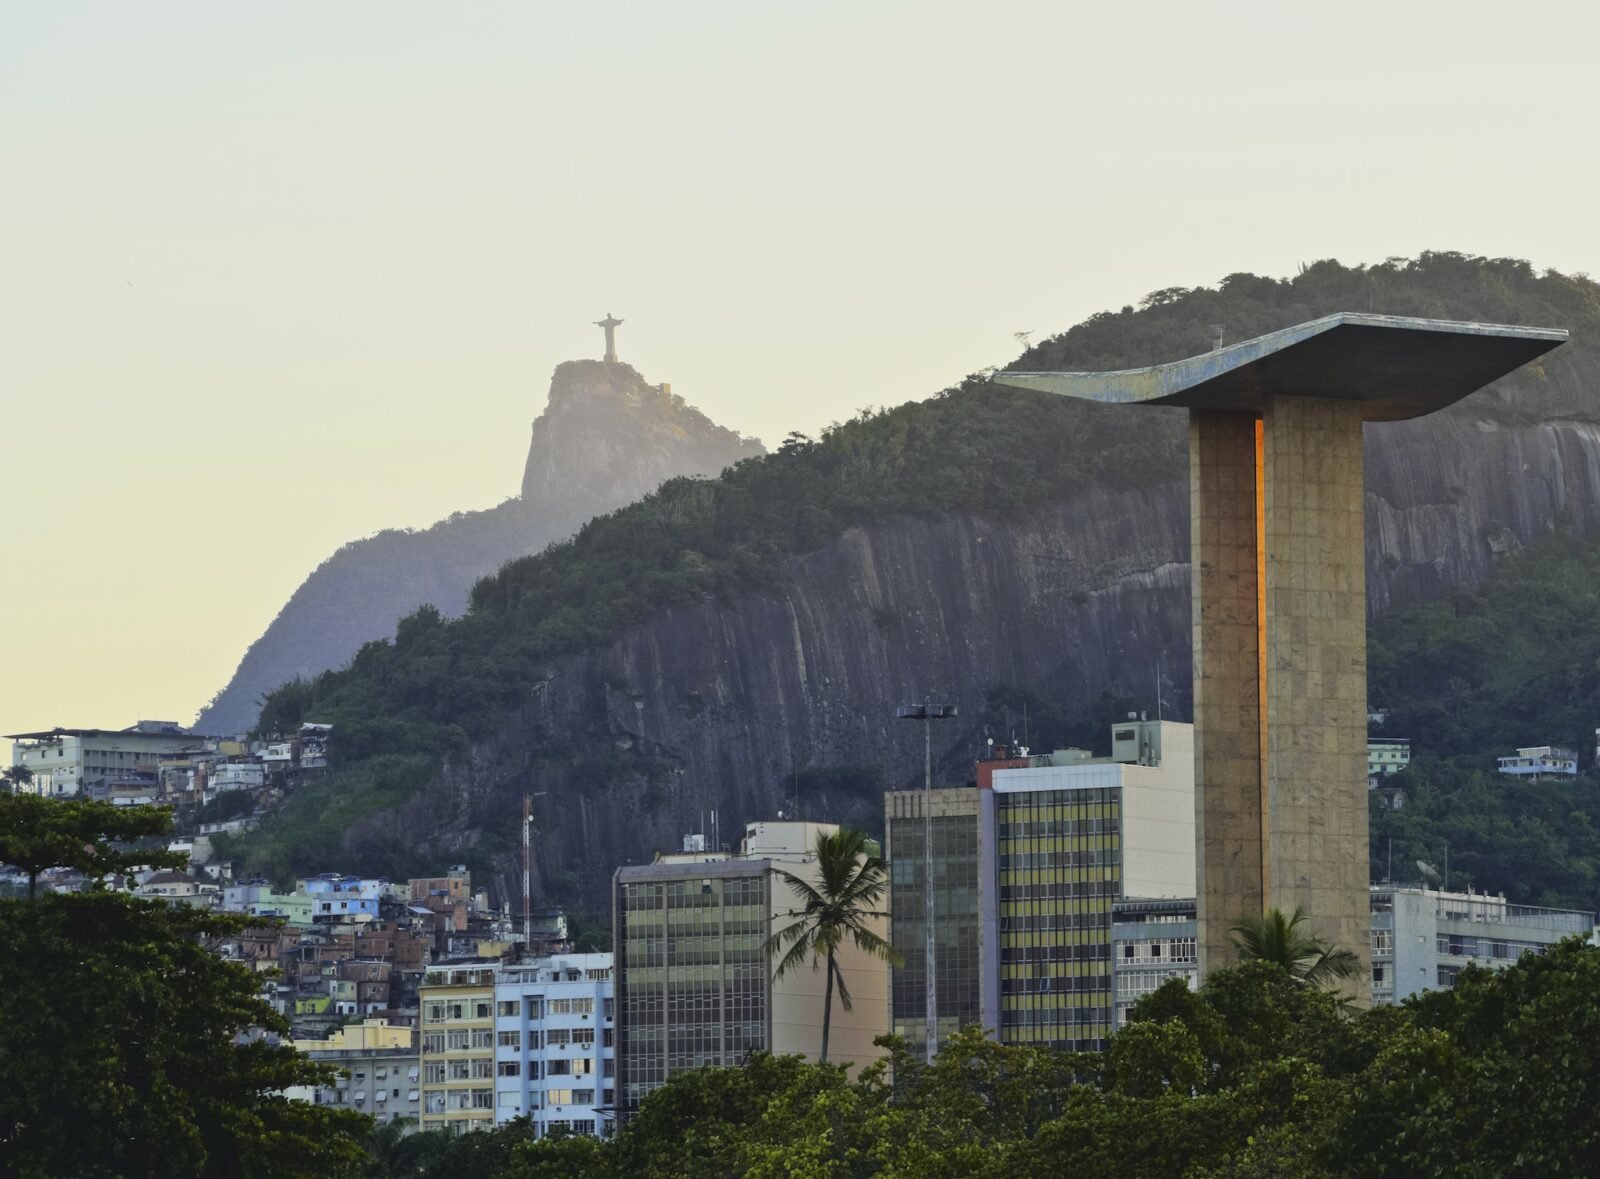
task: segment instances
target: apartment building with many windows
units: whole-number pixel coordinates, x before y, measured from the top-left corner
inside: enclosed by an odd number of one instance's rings
[[[1526,953],[1539,953],[1560,940],[1575,935],[1594,936],[1594,913],[1509,904],[1504,896],[1444,891],[1418,886],[1373,885],[1370,893],[1373,1003],[1394,1004],[1423,991],[1452,987],[1461,969],[1470,964],[1497,970],[1511,964]]]
[[[600,1136],[608,1134],[615,1104],[616,1074],[616,1017],[611,953],[570,953],[505,965],[499,970],[495,987],[495,1122],[502,1123],[528,1115],[539,1138],[554,1132]]]
[[[458,1132],[492,1126],[495,1120],[496,962],[482,961],[440,965],[427,969],[419,990],[421,1088],[420,1129]]]

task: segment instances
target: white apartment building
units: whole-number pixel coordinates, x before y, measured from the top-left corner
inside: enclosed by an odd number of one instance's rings
[[[1497,758],[1498,770],[1500,774],[1537,782],[1553,778],[1575,778],[1578,772],[1577,751],[1548,745],[1543,746],[1519,748],[1514,755]]]
[[[1509,904],[1504,896],[1441,891],[1422,887],[1375,885],[1370,889],[1374,1004],[1393,1004],[1421,992],[1452,987],[1461,968],[1470,964],[1496,969],[1510,965],[1525,953],[1538,953],[1570,935],[1593,936],[1594,914]]]
[[[59,728],[46,731],[6,735],[13,743],[13,767],[26,768],[32,776],[28,791],[50,797],[75,797],[97,788],[144,777],[155,783],[159,757],[199,743],[201,739],[183,732],[175,722],[143,721],[127,729]]]
[[[611,953],[569,953],[502,966],[496,975],[495,1119],[498,1124],[529,1115],[540,1138],[557,1129],[576,1134],[603,1136],[608,1132],[615,1103],[615,1006]]]

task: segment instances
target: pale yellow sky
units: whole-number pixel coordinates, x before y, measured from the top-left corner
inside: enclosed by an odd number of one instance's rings
[[[1600,19],[1594,4],[917,4],[297,3],[36,3],[0,7],[0,527],[0,731],[192,717],[306,574],[344,540],[498,502],[517,488],[528,431],[556,362],[599,353],[596,317],[617,314],[621,355],[725,424],[767,439],[926,394],[1015,352],[1013,330],[1051,331],[1164,286],[1209,283],[1235,270],[1282,274],[1320,256],[1367,262],[1433,247],[1519,257],[1568,271],[1600,272],[1595,135]]]

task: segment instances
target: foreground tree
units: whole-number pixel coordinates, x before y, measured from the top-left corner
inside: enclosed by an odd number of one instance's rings
[[[0,996],[0,1177],[225,1177],[241,1179],[354,1175],[368,1155],[363,1143],[369,1118],[286,1099],[283,1090],[324,1080],[331,1072],[264,1035],[288,1033],[288,1025],[260,998],[261,977],[209,953],[201,941],[239,931],[246,919],[143,901],[98,889],[82,894],[51,894],[33,900],[0,900]],[[90,822],[97,804],[65,804],[33,799],[59,811],[0,806],[0,857],[33,868],[64,862],[93,871],[136,854],[112,848],[108,836],[159,835],[166,813],[140,807],[141,817],[116,812],[102,828]]]
[[[46,868],[63,867],[77,869],[92,879],[140,866],[180,867],[187,863],[187,855],[169,852],[163,847],[138,847],[139,841],[157,838],[171,829],[170,811],[155,807],[117,807],[109,803],[84,800],[59,800],[26,793],[0,793],[0,863],[15,865],[29,873],[29,900],[35,897],[38,877]]]
[[[816,883],[781,869],[775,870],[802,903],[783,914],[791,922],[768,938],[765,949],[769,957],[778,956],[774,981],[808,963],[815,969],[820,960],[826,971],[820,1062],[827,1063],[834,989],[836,985],[843,1010],[852,1011],[853,1001],[836,956],[848,942],[873,957],[898,966],[902,956],[884,938],[867,926],[870,921],[886,919],[888,914],[879,907],[889,883],[884,860],[870,854],[865,833],[844,827],[831,834],[819,833],[815,844]]]
[[[1313,986],[1326,986],[1356,977],[1362,968],[1358,955],[1349,949],[1336,946],[1306,929],[1307,917],[1299,906],[1288,918],[1278,909],[1270,909],[1260,917],[1242,922],[1232,927],[1230,940],[1237,951],[1241,961],[1261,961],[1279,966],[1300,982]]]

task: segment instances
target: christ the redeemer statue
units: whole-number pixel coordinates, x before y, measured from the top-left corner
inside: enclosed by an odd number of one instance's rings
[[[616,355],[614,337],[615,328],[625,321],[611,317],[609,311],[605,319],[593,322],[604,329],[606,344],[605,348],[604,361],[608,363],[615,363],[618,359]]]

